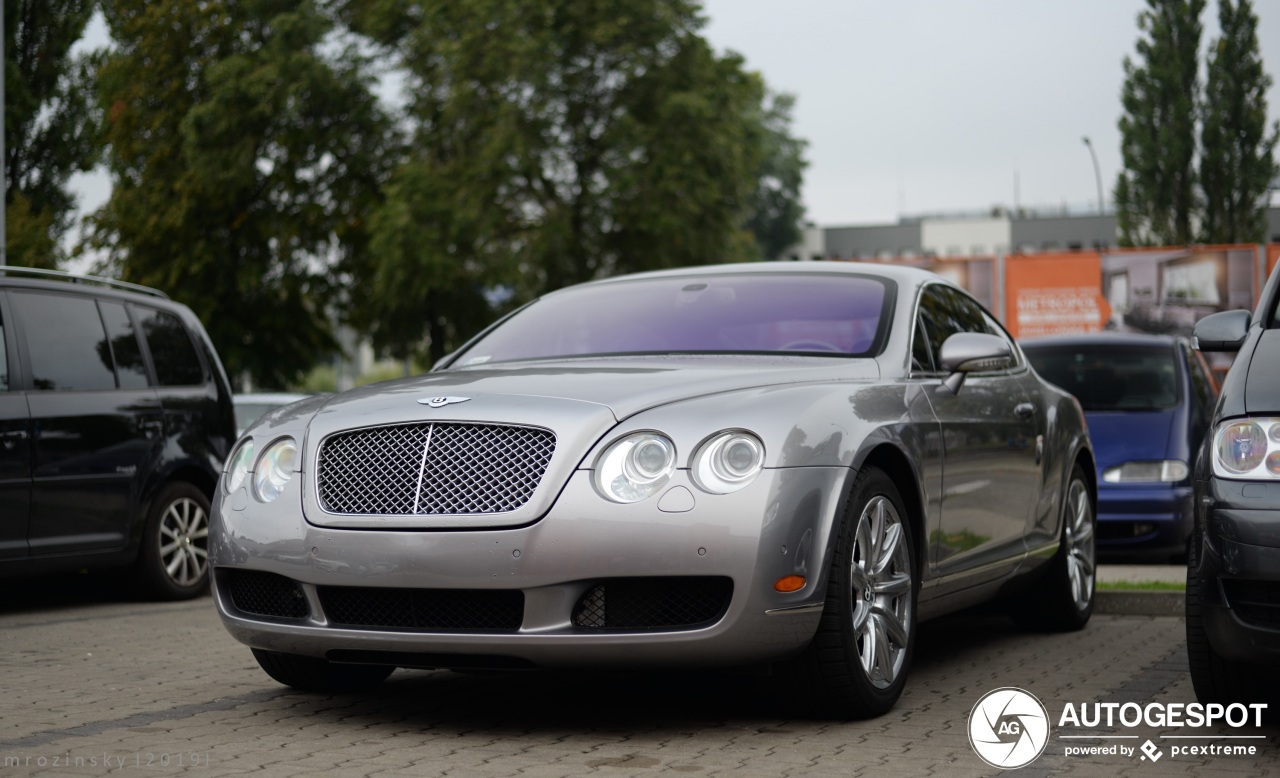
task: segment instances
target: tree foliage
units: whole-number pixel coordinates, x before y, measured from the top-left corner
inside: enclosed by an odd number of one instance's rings
[[[1280,124],[1273,125],[1268,135],[1266,93],[1272,83],[1260,60],[1256,17],[1249,0],[1218,0],[1221,33],[1209,55],[1201,139],[1200,179],[1204,194],[1202,241],[1214,243],[1255,242],[1266,239],[1266,203],[1272,181],[1279,172],[1275,157]]]
[[[481,290],[505,289],[517,300],[566,285],[620,272],[759,257],[751,229],[744,225],[757,197],[785,217],[784,195],[795,190],[785,156],[797,147],[783,139],[790,103],[776,100],[770,117],[762,109],[764,85],[735,55],[717,56],[698,32],[704,22],[692,0],[563,0],[534,4],[519,0],[350,0],[344,8],[356,27],[382,44],[407,75],[406,121],[412,129],[411,149],[387,188],[385,202],[373,216],[374,287],[385,323],[379,343],[403,352],[430,326],[433,357],[439,356],[488,315]],[[780,147],[779,164],[763,194],[756,193],[770,140]]]
[[[1147,0],[1147,8],[1138,15],[1139,28],[1144,35],[1137,43],[1138,63],[1126,57],[1124,62],[1125,80],[1122,90],[1123,114],[1119,122],[1123,168],[1114,192],[1121,245],[1183,245],[1193,240],[1193,216],[1196,206],[1196,123],[1198,104],[1198,49],[1202,28],[1200,18],[1206,0]]]
[[[106,16],[115,45],[97,72],[97,96],[106,114],[105,134],[114,186],[110,199],[93,218],[93,241],[126,280],[158,287],[190,305],[203,320],[232,375],[250,374],[258,385],[283,386],[335,349],[330,319],[353,280],[363,277],[368,213],[376,201],[383,178],[390,126],[372,93],[364,58],[335,31],[334,21],[307,0],[103,0]]]
[[[62,258],[60,240],[70,226],[76,200],[66,188],[71,174],[92,167],[98,152],[96,117],[90,99],[89,56],[71,56],[71,47],[80,39],[97,2],[93,0],[9,0],[3,3],[5,66],[5,153],[6,261],[12,264],[55,268]]]
[[[779,259],[784,251],[797,243],[802,237],[801,229],[804,213],[800,192],[806,162],[803,155],[807,143],[790,135],[795,96],[786,93],[772,95],[763,107],[763,118],[765,149],[747,222],[764,259]]]

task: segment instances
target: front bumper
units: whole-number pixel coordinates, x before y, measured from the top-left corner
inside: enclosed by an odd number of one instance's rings
[[[240,491],[216,498],[210,540],[215,600],[224,625],[237,640],[255,648],[341,660],[424,666],[652,666],[743,665],[781,658],[803,649],[814,633],[821,614],[831,531],[851,471],[844,468],[813,467],[766,470],[744,490],[730,495],[708,495],[697,490],[679,470],[667,489],[686,489],[692,497],[691,509],[667,513],[657,506],[685,508],[653,498],[631,505],[610,504],[595,492],[589,471],[575,471],[547,515],[525,527],[488,530],[421,531],[324,528],[307,522],[301,509],[301,478],[295,478],[276,502],[265,506]],[[376,599],[379,590],[520,591],[524,610],[517,629],[354,628],[334,625],[320,595],[331,587],[361,587]],[[589,628],[575,622],[575,609],[592,586],[622,579],[680,579],[685,577],[729,579],[733,590],[718,618],[692,627],[631,629]],[[238,608],[226,584],[229,576],[247,570],[271,573],[298,583],[306,614],[296,618],[263,617]],[[796,593],[776,593],[773,582],[786,575],[803,575],[809,583]]]
[[[1098,490],[1098,526],[1097,549],[1100,556],[1166,556],[1183,554],[1194,523],[1192,486],[1113,486],[1101,484]]]
[[[1195,574],[1199,576],[1204,627],[1215,652],[1227,660],[1255,664],[1272,663],[1280,659],[1280,484],[1261,484],[1211,479],[1197,485],[1197,505],[1205,535]]]

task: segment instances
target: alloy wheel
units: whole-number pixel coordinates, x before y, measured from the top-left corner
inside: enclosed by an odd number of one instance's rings
[[[1071,484],[1068,495],[1068,515],[1065,529],[1066,561],[1072,596],[1076,609],[1081,611],[1088,607],[1092,599],[1095,580],[1095,559],[1094,526],[1091,507],[1086,487],[1082,481],[1074,480]]]
[[[182,497],[170,503],[163,514],[159,525],[160,539],[160,559],[167,575],[175,583],[183,587],[195,585],[205,576],[208,566],[207,552],[208,526],[208,516],[202,506],[192,498]]]
[[[853,609],[853,627],[861,666],[873,685],[882,689],[891,685],[902,670],[910,638],[909,630],[912,623],[913,587],[910,550],[904,536],[901,517],[891,501],[883,495],[876,495],[865,505],[856,525],[850,575]]]

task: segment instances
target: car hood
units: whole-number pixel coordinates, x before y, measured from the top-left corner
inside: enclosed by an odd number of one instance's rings
[[[1099,471],[1130,461],[1150,461],[1167,459],[1172,430],[1177,416],[1177,409],[1156,411],[1087,411],[1085,416]]]
[[[302,469],[319,460],[319,451],[327,437],[350,429],[436,422],[456,422],[543,428],[555,434],[554,451],[537,488],[523,507],[501,514],[433,516],[359,516],[333,514],[323,511],[314,485],[304,489],[304,512],[312,523],[327,527],[424,529],[519,526],[541,517],[592,446],[620,421],[642,411],[683,400],[755,388],[836,381],[874,380],[880,376],[875,360],[859,359],[753,356],[666,356],[662,357],[545,361],[453,370],[365,387],[332,397],[312,415],[305,439]]]
[[[744,389],[783,384],[879,378],[875,360],[799,357],[745,356],[700,356],[579,360],[563,360],[458,369],[374,385],[340,395],[325,405],[324,411],[365,415],[371,412],[390,412],[406,407],[422,412],[415,400],[440,396],[468,397],[468,404],[455,410],[466,418],[487,403],[513,402],[518,397],[539,397],[607,406],[617,420],[674,401]]]

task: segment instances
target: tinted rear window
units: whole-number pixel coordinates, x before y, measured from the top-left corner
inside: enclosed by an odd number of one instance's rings
[[[171,314],[153,309],[137,307],[143,331],[149,347],[159,386],[182,386],[203,384],[204,374],[198,355],[185,327],[179,318]]]
[[[1156,410],[1174,407],[1179,403],[1180,395],[1175,353],[1172,347],[1129,346],[1098,344],[1077,346],[1045,346],[1023,345],[1027,358],[1042,377],[1074,395],[1086,411],[1129,410]]]
[[[569,356],[646,353],[786,352],[852,356],[870,355],[880,343],[887,320],[890,281],[865,276],[743,274],[637,280],[575,289],[535,302],[489,334],[459,358],[459,366],[524,359]]]

